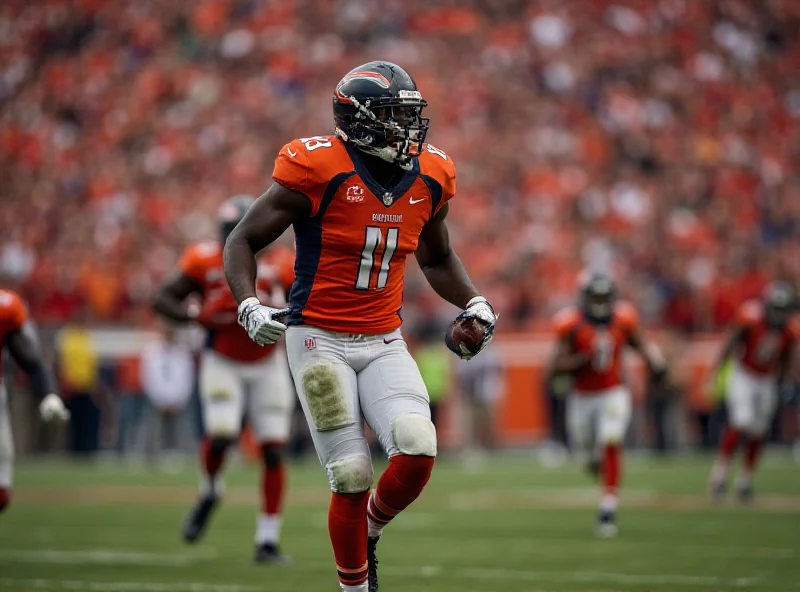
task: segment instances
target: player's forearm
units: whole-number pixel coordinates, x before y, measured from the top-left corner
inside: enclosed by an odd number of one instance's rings
[[[254,251],[245,237],[238,231],[238,226],[228,238],[224,250],[224,267],[227,282],[238,304],[251,297],[257,297],[256,288],[257,264]]]
[[[571,374],[576,372],[586,365],[588,359],[585,354],[572,354],[570,355],[558,356],[551,365],[551,375],[567,374]]]
[[[155,295],[152,305],[153,311],[159,315],[169,320],[179,323],[187,323],[193,320],[194,316],[192,312],[185,302],[177,299],[162,291]]]
[[[422,270],[428,282],[438,295],[455,306],[463,309],[471,299],[480,294],[471,281],[461,261],[454,251],[450,250],[448,254],[438,261],[434,263],[422,266]]]
[[[33,367],[29,369],[28,374],[33,394],[40,399],[44,398],[47,394],[58,394],[58,387],[54,375],[41,360],[38,360]]]

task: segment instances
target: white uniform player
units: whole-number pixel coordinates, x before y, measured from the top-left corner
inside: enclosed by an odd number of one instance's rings
[[[8,290],[0,290],[0,355],[4,350],[8,350],[15,362],[29,375],[32,389],[35,395],[41,397],[40,414],[45,421],[56,419],[62,421],[68,419],[69,414],[56,392],[56,384],[51,372],[45,367],[25,306],[17,294]],[[8,404],[8,394],[3,383],[2,367],[0,367],[0,513],[10,504],[13,473],[14,447]]]
[[[237,304],[224,279],[222,247],[226,238],[253,202],[250,196],[236,196],[225,202],[219,210],[221,241],[194,244],[184,252],[179,271],[160,291],[155,302],[155,310],[173,321],[196,321],[207,329],[206,345],[201,358],[199,386],[205,436],[201,450],[201,468],[203,473],[200,496],[184,524],[183,535],[186,542],[195,542],[201,536],[222,493],[222,467],[227,449],[238,440],[245,419],[261,449],[263,464],[262,509],[257,522],[255,559],[259,562],[282,563],[286,559],[277,551],[285,476],[283,449],[289,435],[294,402],[294,394],[285,351],[282,345],[264,348],[253,343],[237,323]],[[293,254],[286,249],[274,248],[260,260],[258,267],[258,289],[260,298],[283,307],[293,278]],[[187,300],[193,293],[201,298],[200,306],[187,306]]]

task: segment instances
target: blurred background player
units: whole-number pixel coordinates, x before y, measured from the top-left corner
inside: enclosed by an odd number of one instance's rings
[[[742,305],[717,362],[710,375],[710,383],[717,383],[717,375],[726,364],[732,361],[725,400],[727,410],[728,424],[720,443],[718,457],[710,474],[709,493],[714,500],[720,500],[725,492],[730,461],[740,440],[745,444],[743,464],[737,486],[737,495],[741,501],[749,501],[753,493],[753,477],[765,436],[768,431],[778,404],[780,389],[794,387],[789,381],[789,372],[795,346],[800,336],[800,322],[794,314],[796,302],[793,287],[786,282],[774,282],[767,287],[761,299],[747,302]]]
[[[486,299],[480,296],[450,244],[445,219],[455,188],[455,169],[450,156],[424,142],[430,121],[420,115],[427,104],[409,73],[391,62],[370,62],[349,72],[336,87],[333,99],[335,136],[318,136],[291,141],[278,153],[273,174],[274,184],[253,206],[225,244],[225,274],[239,304],[239,320],[257,344],[275,343],[288,328],[275,318],[284,312],[263,306],[255,288],[256,266],[254,254],[277,239],[292,224],[296,233],[297,277],[291,291],[287,349],[292,373],[319,457],[328,477],[333,494],[327,520],[341,588],[352,592],[378,591],[376,547],[384,527],[420,495],[431,474],[437,452],[437,438],[425,385],[400,331],[406,256],[414,253],[427,281],[440,296],[464,311],[459,318],[475,318],[483,327],[476,353],[490,341],[497,317]],[[373,471],[363,420],[372,428],[391,461],[372,494]]]
[[[666,365],[658,349],[652,344],[645,343],[640,332],[637,312],[631,304],[617,301],[616,287],[610,276],[600,273],[590,273],[583,278],[579,294],[579,305],[560,311],[553,319],[559,342],[549,370],[552,377],[562,374],[571,374],[575,380],[567,402],[567,427],[571,445],[577,447],[579,452],[589,453],[589,470],[601,475],[603,490],[599,505],[597,532],[599,536],[615,536],[617,532],[616,517],[622,462],[622,445],[631,418],[632,406],[630,391],[624,383],[622,354],[628,346],[642,355],[654,382],[660,381],[666,375]]]
[[[264,563],[282,563],[286,561],[278,547],[285,482],[284,447],[289,435],[293,395],[285,353],[280,346],[260,347],[253,343],[237,323],[237,305],[225,281],[222,257],[225,240],[255,200],[250,196],[243,195],[230,198],[219,207],[220,240],[192,245],[185,251],[178,273],[158,291],[153,306],[160,315],[177,322],[196,322],[207,329],[207,347],[202,357],[199,378],[205,435],[200,450],[202,476],[199,499],[184,522],[183,537],[189,544],[199,539],[222,494],[222,467],[230,447],[237,442],[245,415],[259,445],[262,457],[261,512],[257,519],[255,560]],[[292,280],[292,257],[285,252],[274,249],[259,260],[257,291],[263,301],[282,307]],[[192,295],[200,296],[201,304],[195,307],[189,300]]]
[[[29,377],[33,394],[41,399],[39,409],[42,419],[46,421],[58,420],[66,421],[70,416],[58,394],[55,378],[44,362],[34,331],[24,304],[17,294],[8,290],[0,290],[0,354],[7,350],[14,361]],[[8,394],[4,386],[0,365],[0,513],[8,507],[11,497],[14,449],[8,405]]]

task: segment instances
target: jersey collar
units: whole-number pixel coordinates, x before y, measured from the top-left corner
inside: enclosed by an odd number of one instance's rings
[[[345,143],[346,149],[354,165],[356,172],[373,195],[387,208],[391,207],[397,199],[403,196],[411,187],[419,175],[420,169],[418,158],[412,158],[412,168],[406,172],[393,187],[384,187],[374,180],[360,156],[357,149],[349,144]]]

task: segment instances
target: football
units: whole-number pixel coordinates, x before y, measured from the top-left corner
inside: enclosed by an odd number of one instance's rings
[[[449,330],[449,344],[457,349],[456,353],[465,354],[477,354],[480,350],[487,333],[488,326],[480,320],[474,317],[459,318],[454,321]]]

